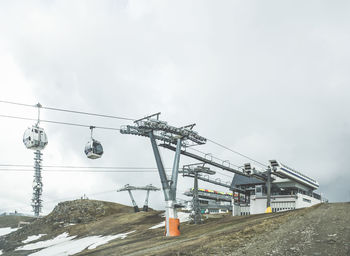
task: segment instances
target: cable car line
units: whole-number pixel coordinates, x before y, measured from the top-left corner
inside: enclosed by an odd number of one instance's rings
[[[64,168],[62,169],[44,169],[43,172],[80,172],[103,173],[126,173],[130,172],[137,173],[153,173],[157,171],[157,168],[147,167],[94,167],[72,166],[68,166],[50,165],[46,165],[41,168]],[[3,172],[12,172],[10,171],[21,172],[32,171],[32,169],[21,169],[23,168],[34,168],[30,165],[24,165],[4,164],[0,164],[0,171]],[[232,179],[232,177],[226,174],[216,171],[219,174],[228,177]],[[11,169],[14,167],[19,167],[20,169]],[[171,168],[165,168],[166,170],[171,171]],[[9,169],[5,169],[5,167],[9,167]],[[96,170],[90,170],[92,169],[98,169]]]
[[[92,113],[80,111],[71,110],[63,109],[48,107],[41,107],[44,109],[56,111],[67,112],[71,113],[87,115],[94,116],[109,118],[118,119],[123,120],[134,121],[135,119],[123,117],[108,115]]]
[[[40,108],[49,110],[65,112],[95,116],[101,117],[118,119],[131,121],[135,121],[136,119],[129,118],[110,115],[92,113],[88,112],[71,110],[58,108],[40,106]],[[232,152],[252,161],[256,163],[265,167],[269,167],[267,165],[262,163],[262,162],[255,160],[254,159],[235,150],[233,150],[227,147],[220,143],[214,141],[210,139],[206,140],[209,141],[214,144]],[[4,103],[9,104],[25,106],[30,107],[38,107],[38,103],[34,105],[21,103],[2,100],[0,100],[0,103]],[[76,124],[65,122],[60,122],[45,120],[40,120],[43,122],[61,124],[72,125],[84,127],[91,127],[87,125]],[[96,128],[102,129],[121,130],[117,128],[103,127],[97,127],[96,125]],[[19,119],[35,121],[37,120],[33,119],[17,118]],[[16,118],[16,117],[7,116],[3,115],[0,115],[1,117]],[[238,167],[239,169],[239,166],[235,166]]]
[[[50,168],[70,168],[75,169],[73,168],[88,169],[131,169],[150,170],[157,170],[157,168],[155,167],[136,167],[124,166],[126,167],[120,166],[115,166],[117,167],[109,166],[99,166],[95,167],[91,166],[73,166],[55,165],[44,165],[41,167]],[[0,164],[1,167],[33,167],[32,165],[18,164],[19,165],[13,164]],[[170,168],[164,168],[170,170],[172,169]]]
[[[0,100],[1,103],[11,104],[13,105],[17,105],[29,107],[35,107],[38,105],[34,104],[35,105],[21,103],[8,101],[2,100]]]
[[[237,151],[231,149],[219,143],[207,138],[207,142],[208,141],[216,145],[221,147],[234,153],[239,155],[252,161],[265,167],[269,167],[267,165],[262,163],[247,156]]]
[[[57,121],[49,120],[42,120],[41,118],[40,122],[50,123],[57,124],[67,125],[74,126],[90,128],[92,126],[90,125],[80,124],[74,123]],[[23,120],[33,121],[37,121],[37,119],[28,118],[15,116],[8,115],[4,115],[0,114],[0,117],[16,119]],[[121,129],[112,127],[97,126],[93,126],[98,129],[113,130],[119,131]]]
[[[64,112],[68,112],[70,113],[86,115],[102,117],[106,118],[110,118],[123,120],[134,121],[135,119],[117,116],[111,115],[100,114],[88,112],[80,111],[65,109],[49,107],[41,106],[40,108],[48,110]],[[38,107],[36,103],[35,105],[21,103],[8,101],[0,100],[0,103],[3,103],[17,105],[29,107]]]
[[[206,139],[209,141],[232,152],[240,155],[250,160],[266,167],[268,167],[266,165],[249,157],[231,149],[221,144],[209,139]],[[40,122],[52,123],[57,124],[68,125],[82,127],[89,128],[92,126],[88,125],[78,124],[75,123],[63,122],[48,120],[40,120]],[[3,115],[0,114],[0,117],[11,118],[16,119],[33,121],[37,121],[36,119],[20,117],[17,116]],[[119,131],[120,130],[119,128],[107,127],[98,126],[94,126],[94,128],[100,129],[115,130]],[[202,151],[192,148],[188,148],[191,150],[201,153],[205,155],[206,153]],[[240,168],[240,166],[231,163],[229,163],[238,168]],[[218,160],[223,161],[223,160],[213,156],[213,158]]]
[[[209,154],[199,150],[193,148],[189,148],[189,149],[200,153],[204,155],[209,155]],[[217,157],[211,156],[212,158],[220,161],[224,161],[224,160]],[[240,168],[242,167],[231,163],[229,164],[232,165],[238,168]]]
[[[98,170],[100,171],[96,170],[65,170],[67,169],[59,170],[45,170],[47,169],[41,171],[46,172],[72,172],[70,173],[76,172],[80,172],[89,173],[87,172],[96,173],[157,173],[157,171],[156,169],[152,170]],[[0,169],[0,172],[33,172],[33,170],[31,169]]]
[[[58,108],[49,107],[45,107],[40,105],[40,108],[49,110],[65,112],[95,116],[102,117],[118,119],[132,121],[136,120],[135,119],[116,116],[101,114],[92,113],[88,112],[71,110]],[[248,156],[221,144],[210,139],[206,140],[214,144],[232,152],[252,161],[256,163],[265,167],[269,167],[267,165]],[[83,127],[91,127],[90,125],[76,124],[67,122],[63,122],[48,120],[39,120],[42,122],[58,124],[69,125]],[[38,107],[38,103],[34,105],[21,103],[2,100],[0,100],[0,103],[4,103],[8,104],[19,105],[29,107]],[[25,120],[36,121],[36,119],[25,118],[21,117],[17,117],[6,115],[0,115],[0,117],[14,118],[19,119]],[[94,126],[94,128],[112,130],[120,130],[119,128],[105,127]],[[232,164],[233,165],[239,168],[239,166]],[[199,150],[193,149],[194,150],[200,152]]]
[[[125,173],[130,172],[137,173],[152,173],[157,171],[157,167],[115,167],[109,166],[105,167],[77,166],[71,166],[49,165],[43,165],[42,168],[46,168],[42,172],[79,172],[102,173]],[[10,172],[12,171],[17,172],[21,172],[32,171],[32,169],[21,169],[23,168],[33,168],[33,166],[31,165],[17,164],[19,165],[13,164],[0,164],[0,172]],[[226,174],[218,171],[215,171],[219,174],[227,177],[232,180],[232,176]],[[170,174],[171,168],[165,168]],[[59,170],[55,169],[49,169],[52,168],[64,168]],[[12,169],[15,167],[20,168],[20,169]],[[5,169],[3,168],[9,167],[9,169]],[[92,169],[98,169],[96,170],[90,170]]]

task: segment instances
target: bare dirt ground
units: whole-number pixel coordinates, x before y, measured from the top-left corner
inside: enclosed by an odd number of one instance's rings
[[[80,255],[350,255],[350,203],[341,203],[337,204],[325,204],[305,209],[281,213],[265,214],[237,217],[223,215],[208,219],[205,223],[200,225],[182,224],[180,238],[167,238],[163,236],[163,230],[158,230],[143,232],[133,236],[126,240],[113,242],[94,251],[81,253]]]
[[[312,208],[289,214],[286,220],[270,232],[261,234],[256,236],[242,248],[231,254],[232,255],[310,255],[350,255],[350,203],[339,203],[335,204],[323,204]]]
[[[103,203],[104,207],[100,206],[98,218],[82,218],[87,211],[94,214],[90,209],[84,211],[85,207],[79,206],[79,215],[76,206],[72,208],[75,215],[72,217],[69,211],[71,205],[66,205],[54,215],[52,214],[26,227],[0,239],[0,248],[3,247],[3,256],[11,255],[28,255],[13,251],[27,235],[34,235],[39,226],[46,229],[48,236],[41,239],[44,240],[64,232],[80,237],[99,234],[104,235],[115,234],[137,230],[125,239],[116,239],[93,250],[86,250],[76,255],[95,255],[99,256],[122,255],[256,255],[350,255],[350,203],[323,204],[309,208],[287,212],[234,217],[228,214],[207,216],[203,224],[197,225],[186,223],[181,223],[181,237],[164,237],[164,228],[148,229],[152,226],[162,221],[161,212],[156,211],[133,213],[130,207]],[[66,220],[78,222],[73,226],[65,226]]]

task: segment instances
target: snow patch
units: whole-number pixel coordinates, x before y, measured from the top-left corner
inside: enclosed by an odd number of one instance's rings
[[[130,232],[107,236],[91,236],[73,240],[76,236],[69,237],[67,232],[60,235],[53,239],[45,241],[41,241],[36,243],[30,244],[17,248],[16,251],[21,250],[28,250],[43,249],[28,256],[66,256],[75,254],[81,252],[87,248],[91,250],[96,248],[101,245],[105,244],[112,240],[119,238],[122,239],[126,238],[128,234],[135,232],[134,230]]]
[[[180,223],[186,222],[190,220],[190,213],[180,212],[177,213],[177,214],[180,221]],[[165,227],[165,221],[162,222],[156,225],[149,228],[150,229],[154,229],[162,227]]]
[[[67,232],[64,233],[50,240],[42,241],[31,244],[25,245],[20,247],[16,249],[16,251],[21,250],[34,250],[48,247],[59,244],[64,243],[71,240],[75,238],[77,236],[73,236],[69,237]]]
[[[121,239],[125,239],[127,236],[127,235],[132,233],[136,231],[135,230],[127,233],[123,233],[112,236],[108,236],[102,237],[100,236],[98,237],[100,241],[98,241],[88,247],[88,249],[94,249],[101,245],[105,244],[112,240],[119,238]]]
[[[154,229],[162,227],[165,227],[165,221],[162,222],[156,225],[149,228],[150,229]]]
[[[1,249],[0,251],[0,255],[2,255],[3,254]]]
[[[69,224],[65,224],[64,227],[71,226],[73,226],[77,224],[75,223],[67,223]]]
[[[22,241],[22,243],[27,243],[37,240],[41,237],[47,234],[40,234],[38,235],[28,236],[27,239]]]
[[[7,227],[3,228],[0,228],[0,236],[3,236],[13,232],[19,229],[20,228],[16,228]]]

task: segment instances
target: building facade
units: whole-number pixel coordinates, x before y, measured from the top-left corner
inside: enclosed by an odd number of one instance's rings
[[[284,165],[277,161],[273,160],[270,162],[272,167],[271,178],[271,206],[272,212],[278,212],[297,209],[307,207],[309,207],[322,202],[321,196],[314,192],[319,186],[316,181],[297,171]],[[232,199],[232,211],[234,216],[256,214],[264,213],[267,208],[267,188],[266,181],[251,177],[235,174],[231,186],[232,190],[239,189],[246,191],[243,194],[243,200]]]

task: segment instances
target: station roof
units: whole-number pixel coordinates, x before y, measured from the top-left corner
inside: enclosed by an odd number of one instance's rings
[[[253,177],[248,177],[237,174],[235,174],[232,181],[231,186],[231,190],[238,186],[251,185],[265,184],[264,183],[264,181],[257,179]]]

